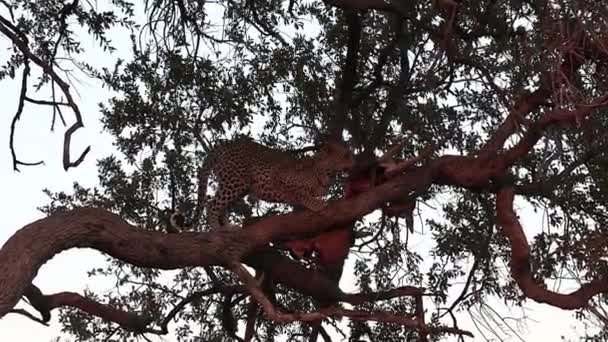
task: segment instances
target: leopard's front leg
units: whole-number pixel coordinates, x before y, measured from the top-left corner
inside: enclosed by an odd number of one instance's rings
[[[291,204],[303,206],[309,210],[316,212],[323,210],[327,205],[326,201],[323,200],[322,196],[326,193],[325,189],[319,189],[316,183],[314,184],[310,184],[310,174],[300,175],[302,174],[291,175],[291,177],[287,177],[283,174],[278,177],[274,178],[280,188],[286,202]]]

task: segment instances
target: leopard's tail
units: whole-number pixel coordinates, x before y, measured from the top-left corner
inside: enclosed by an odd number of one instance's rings
[[[191,226],[195,231],[202,231],[201,227],[202,215],[205,208],[206,202],[206,198],[208,182],[211,170],[214,164],[214,153],[210,152],[205,159],[201,167],[199,168],[197,176],[198,184],[197,197],[197,204],[194,212],[192,221]]]

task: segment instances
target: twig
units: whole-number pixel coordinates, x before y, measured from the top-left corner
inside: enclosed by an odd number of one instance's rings
[[[69,106],[69,104],[64,102],[60,102],[44,100],[40,100],[31,98],[27,96],[26,95],[25,100],[28,102],[39,105],[59,106]]]

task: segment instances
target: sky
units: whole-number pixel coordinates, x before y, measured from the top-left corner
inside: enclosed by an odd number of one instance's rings
[[[16,133],[16,146],[19,159],[26,161],[45,160],[45,165],[32,167],[20,166],[21,172],[13,172],[8,141],[11,121],[16,109],[19,89],[17,80],[7,80],[0,82],[0,103],[3,103],[4,111],[0,118],[0,185],[4,195],[0,197],[0,204],[4,212],[0,234],[0,247],[15,232],[27,224],[44,217],[36,208],[49,202],[41,189],[70,192],[73,182],[78,182],[87,188],[98,183],[96,160],[114,153],[111,136],[103,133],[99,121],[100,116],[98,103],[106,100],[110,95],[108,91],[102,88],[100,83],[81,75],[81,83],[77,83],[73,89],[79,92],[73,94],[82,111],[85,125],[73,137],[72,156],[76,156],[88,145],[92,146],[91,152],[80,166],[65,172],[62,166],[61,153],[65,128],[58,124],[54,132],[50,132],[52,112],[49,107],[27,104]],[[45,293],[71,291],[83,294],[83,290],[104,291],[111,288],[111,284],[98,279],[92,280],[87,277],[86,272],[95,267],[103,265],[106,257],[92,249],[73,249],[59,254],[42,266],[33,282]],[[523,341],[561,341],[563,336],[573,339],[584,332],[585,327],[573,318],[571,313],[545,305],[529,303],[524,311],[516,307],[511,313],[499,300],[490,304],[492,308],[508,316],[521,317],[524,313],[528,318],[526,326],[521,326]],[[0,341],[22,341],[43,342],[50,341],[59,336],[61,327],[57,320],[57,311],[55,311],[49,328],[19,315],[10,314],[0,319]],[[83,43],[87,49],[86,59],[93,65],[112,66],[117,54],[110,58],[98,50],[93,40],[84,36]],[[542,217],[527,210],[519,212],[524,227],[529,234],[542,225]],[[120,31],[111,36],[119,52],[130,51],[129,36]],[[421,238],[422,228],[416,219],[416,233],[409,248],[427,250],[431,247]],[[352,278],[348,276],[353,267],[352,257],[348,262],[341,285],[344,291],[357,291]],[[459,326],[475,332],[475,326],[466,313],[460,315]],[[0,60],[6,60],[8,42],[2,37],[0,41]],[[452,299],[459,293],[464,283],[456,283],[451,291]],[[503,336],[502,341],[522,341],[514,336]],[[22,301],[16,306],[36,313]],[[45,98],[45,92],[29,94],[35,98]],[[484,341],[482,334],[476,333],[476,338],[467,341]],[[65,116],[69,126],[73,119],[68,112]],[[433,215],[428,210],[423,215]],[[563,287],[561,291],[572,290]],[[170,336],[164,339],[171,342]],[[451,338],[445,341],[455,341]]]

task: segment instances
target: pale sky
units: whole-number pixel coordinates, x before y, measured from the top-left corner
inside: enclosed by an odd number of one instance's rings
[[[0,100],[5,109],[0,119],[1,140],[0,147],[0,184],[4,194],[0,199],[0,203],[5,213],[0,230],[0,246],[14,233],[28,223],[44,217],[36,208],[49,202],[42,192],[43,187],[54,191],[71,191],[73,182],[77,181],[85,187],[97,184],[96,160],[110,154],[114,151],[109,135],[101,133],[99,121],[100,115],[97,104],[108,99],[109,93],[96,82],[81,75],[83,83],[75,85],[80,94],[74,94],[83,114],[85,127],[75,134],[72,146],[73,156],[77,156],[88,144],[93,148],[84,162],[78,167],[63,172],[61,157],[64,127],[57,125],[54,133],[49,132],[52,112],[49,107],[27,104],[16,133],[16,147],[19,158],[24,161],[45,160],[45,165],[32,167],[20,166],[21,173],[13,172],[8,142],[11,121],[17,106],[19,80],[6,80],[0,83]],[[82,293],[85,288],[100,291],[110,288],[111,284],[88,279],[85,273],[92,268],[103,264],[105,257],[91,249],[74,249],[57,255],[41,268],[34,282],[45,293],[72,291]],[[524,341],[560,341],[562,336],[573,338],[584,332],[584,327],[576,321],[571,313],[545,305],[531,303],[526,307],[527,325],[521,333]],[[58,313],[56,309],[49,328],[21,316],[10,314],[0,319],[0,341],[22,341],[43,342],[50,341],[61,333],[57,319]],[[85,38],[82,44],[88,44],[89,53],[85,58],[94,65],[112,66],[114,59],[96,50],[96,44],[89,38]],[[541,227],[542,218],[529,212],[519,211],[523,226],[529,234]],[[478,332],[466,313],[460,313],[459,318],[459,327],[475,332],[476,338],[466,341],[484,341],[482,335]],[[128,36],[123,32],[111,36],[119,52],[127,53],[131,50]],[[429,249],[429,243],[420,239],[421,228],[417,219],[416,233],[409,248]],[[348,276],[353,271],[347,268],[341,283],[343,290],[356,290]],[[0,58],[5,61],[7,43],[6,39],[0,39]],[[509,316],[507,309],[501,301],[495,301],[494,309]],[[463,282],[453,286],[451,301],[460,293]],[[522,317],[522,310],[514,307],[511,316]],[[521,341],[513,336],[502,336],[502,341]],[[31,98],[44,98],[45,93],[30,93]],[[74,118],[65,110],[66,119],[70,124]],[[17,307],[25,308],[34,313],[23,301]],[[422,213],[428,217],[434,214],[427,209]],[[164,340],[171,341],[172,337],[168,336]],[[348,263],[352,267],[353,256]],[[454,337],[445,341],[456,341]],[[38,69],[32,64],[33,71]]]

